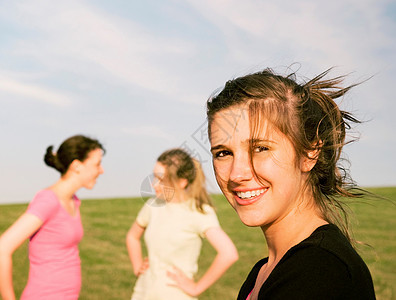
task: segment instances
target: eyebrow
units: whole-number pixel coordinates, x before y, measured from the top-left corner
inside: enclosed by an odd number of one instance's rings
[[[256,139],[251,139],[251,141],[253,144],[263,142],[274,144],[276,144],[278,143],[273,140],[268,139],[254,138]]]
[[[220,144],[221,145],[217,145],[213,147],[212,146],[210,150],[211,152],[219,149],[227,148],[225,146]]]
[[[163,173],[159,173],[153,172],[153,175],[158,178],[163,178],[164,176],[164,174]]]
[[[246,139],[243,143],[243,144],[248,145],[250,142],[251,140],[252,144],[257,144],[263,142],[273,144],[277,144],[277,142],[273,141],[273,140],[257,138],[253,138],[255,139]],[[212,146],[210,150],[211,152],[220,149],[229,148],[221,144]]]

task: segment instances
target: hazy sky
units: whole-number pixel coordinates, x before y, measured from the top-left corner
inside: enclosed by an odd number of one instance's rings
[[[383,186],[396,185],[396,125],[394,88],[396,84],[396,2],[388,0],[345,0],[323,1],[312,0],[292,1],[226,0],[100,1],[96,0],[62,1],[0,1],[0,124],[1,128],[0,167],[0,203],[28,202],[38,190],[55,182],[59,174],[42,162],[46,146],[54,145],[56,149],[65,138],[79,133],[100,139],[107,151],[103,161],[105,172],[92,191],[79,191],[81,198],[139,196],[159,154],[169,148],[180,146],[187,148],[203,162],[211,191],[218,191],[214,178],[205,133],[205,102],[212,92],[222,86],[229,79],[268,67],[284,72],[288,67],[309,78],[335,65],[334,76],[350,73],[348,84],[371,78],[344,98],[342,106],[368,122],[355,128],[360,132],[360,141],[345,148],[352,165],[352,176],[362,186]]]

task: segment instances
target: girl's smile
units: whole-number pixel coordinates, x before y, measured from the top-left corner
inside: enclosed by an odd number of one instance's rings
[[[242,191],[234,191],[235,195],[235,199],[239,205],[249,205],[253,203],[259,199],[268,189],[269,188],[259,188],[261,189],[257,189]]]

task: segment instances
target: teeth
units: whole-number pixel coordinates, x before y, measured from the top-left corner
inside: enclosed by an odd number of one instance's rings
[[[261,190],[256,190],[244,192],[236,192],[237,196],[242,199],[246,199],[258,196],[263,193],[267,189],[259,189]]]

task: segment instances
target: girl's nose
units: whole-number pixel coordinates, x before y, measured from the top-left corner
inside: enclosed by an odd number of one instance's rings
[[[247,151],[246,153],[236,154],[234,152],[234,157],[231,168],[230,177],[230,181],[238,183],[251,180],[253,177],[253,172],[251,166],[249,154]]]

